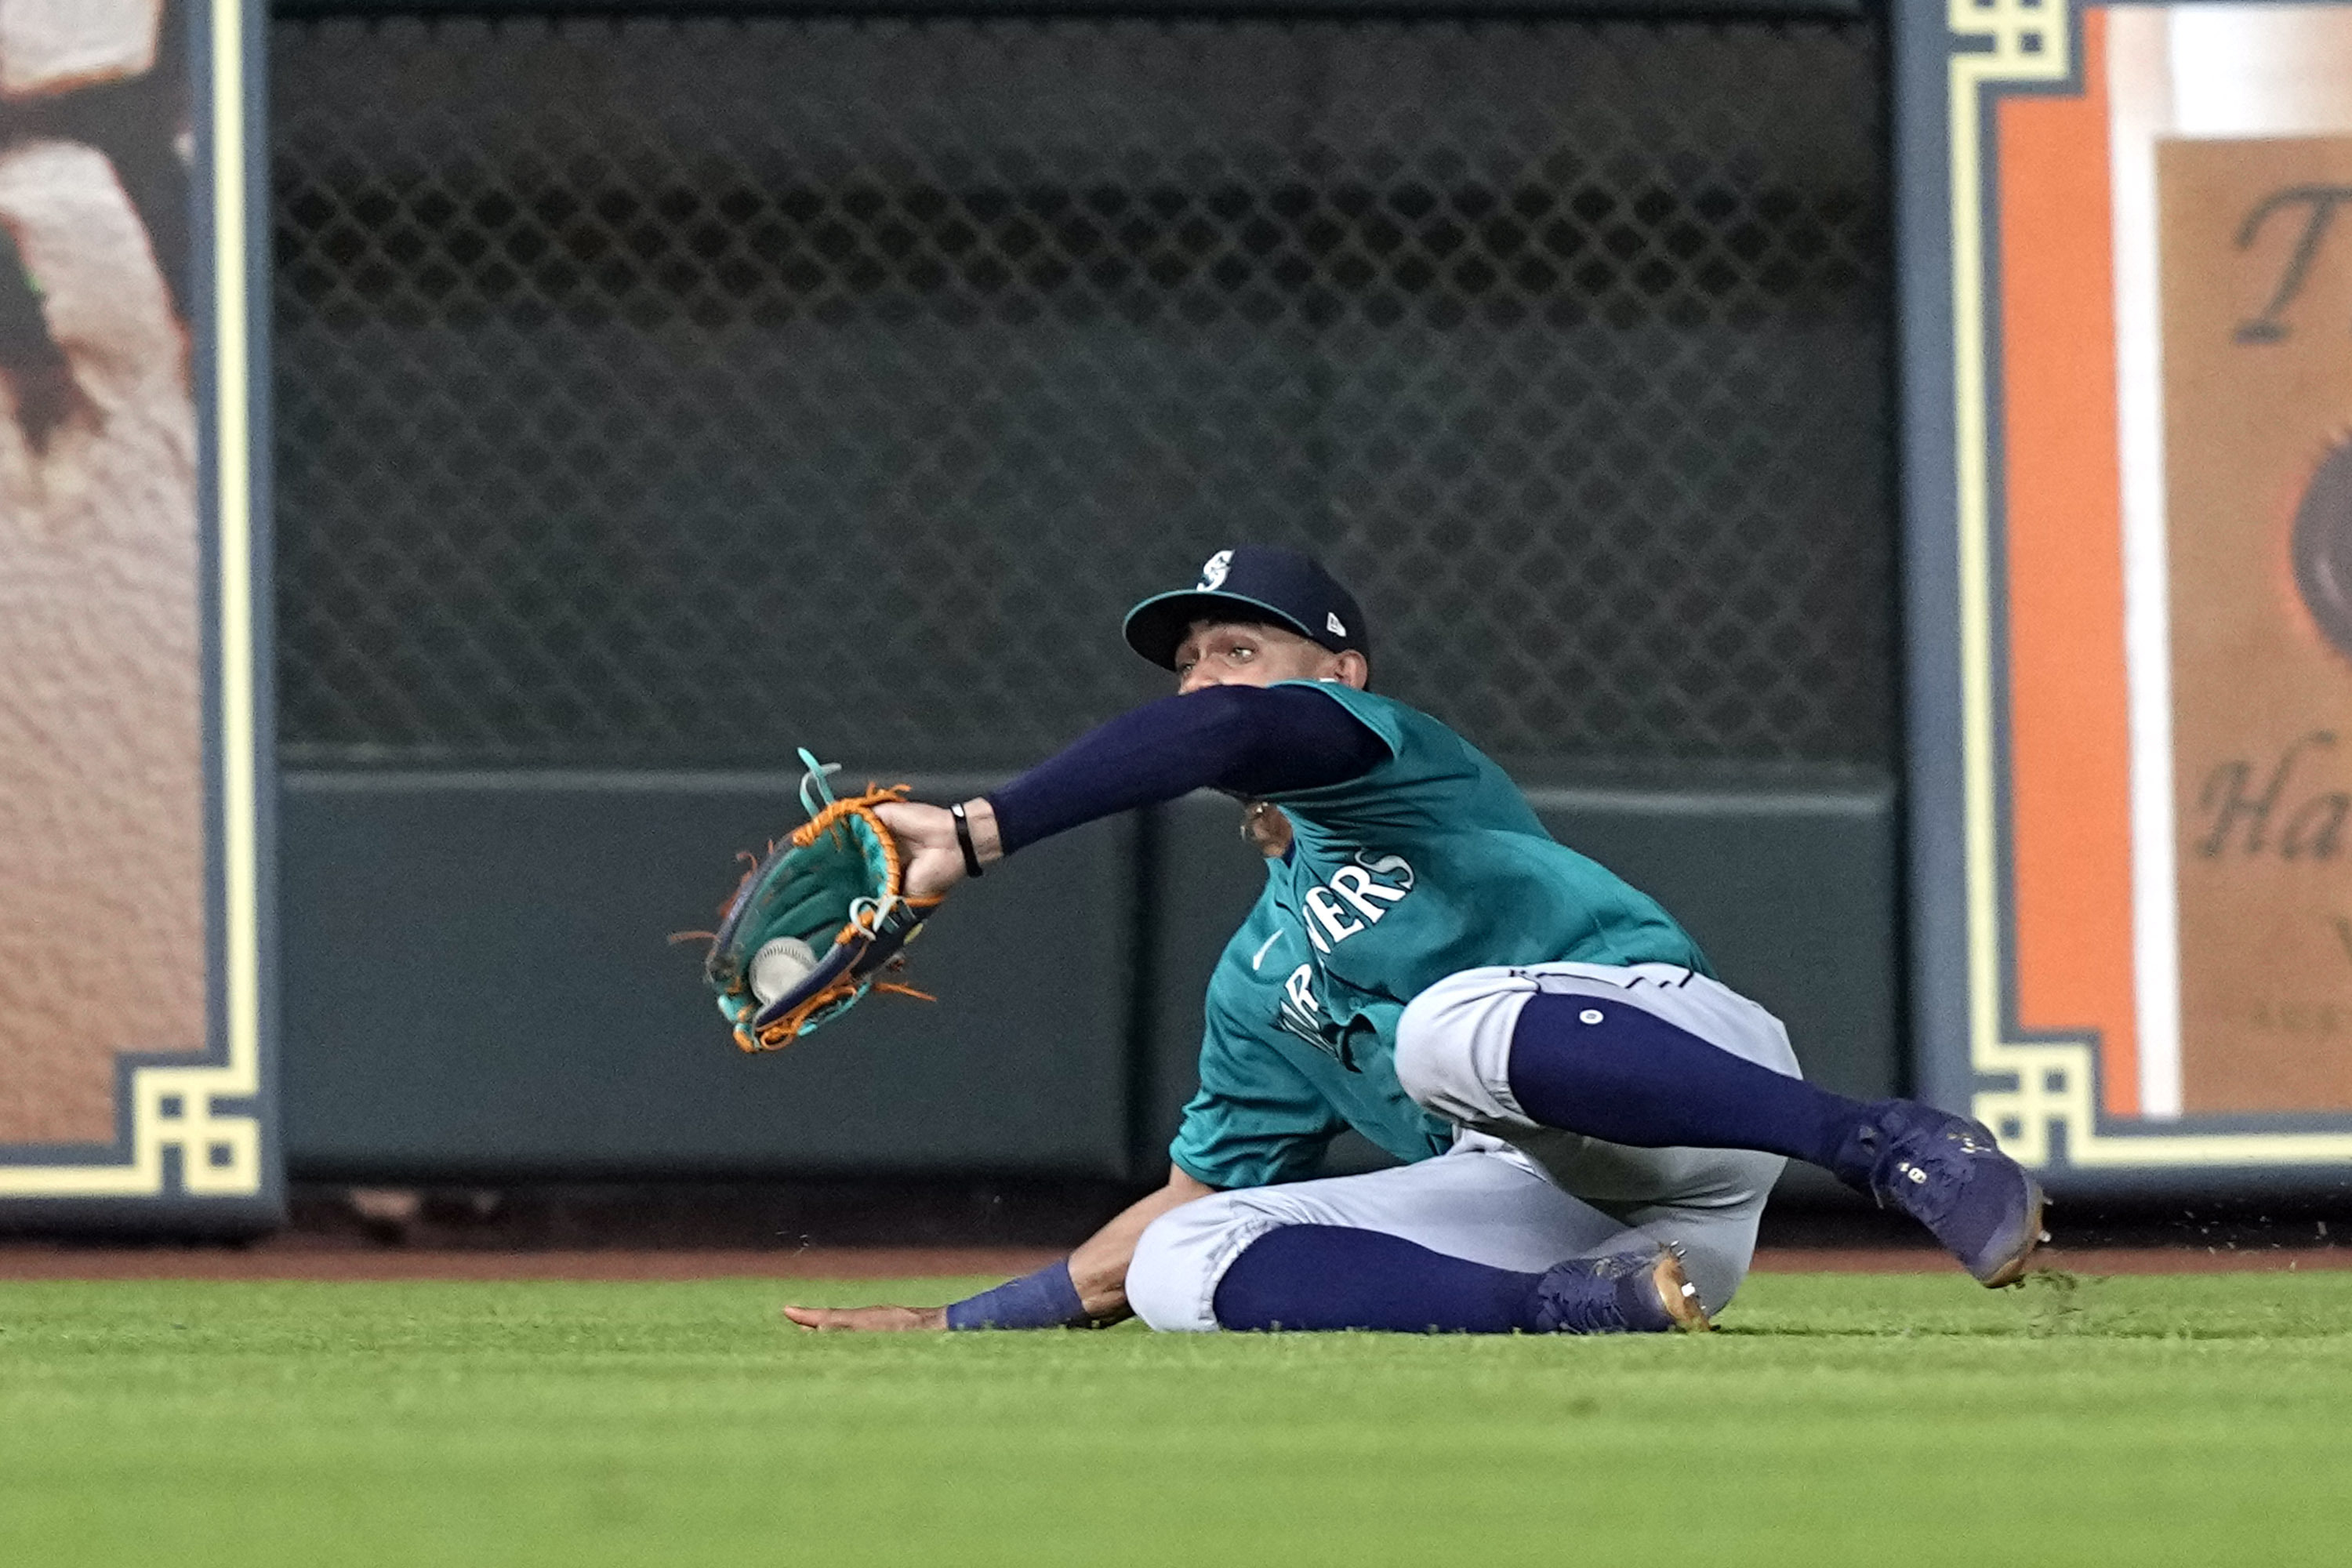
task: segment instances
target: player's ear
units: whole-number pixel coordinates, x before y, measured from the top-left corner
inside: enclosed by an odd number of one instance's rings
[[[1332,656],[1324,675],[1318,678],[1323,680],[1345,684],[1357,689],[1367,689],[1369,680],[1369,666],[1365,657],[1357,650],[1349,649]]]

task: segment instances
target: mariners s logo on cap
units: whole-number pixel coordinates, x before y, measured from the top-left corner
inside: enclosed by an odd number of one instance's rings
[[[1195,591],[1213,591],[1223,586],[1229,573],[1233,552],[1229,549],[1216,552],[1203,564]]]

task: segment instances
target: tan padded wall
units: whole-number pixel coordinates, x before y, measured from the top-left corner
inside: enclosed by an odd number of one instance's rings
[[[70,373],[66,417],[36,444],[18,417],[18,388],[0,375],[0,1143],[110,1140],[114,1133],[113,1063],[121,1050],[195,1050],[205,1044],[205,971],[196,511],[186,343],[142,228],[104,156],[78,143],[23,140],[0,149],[0,220],[14,235]]]

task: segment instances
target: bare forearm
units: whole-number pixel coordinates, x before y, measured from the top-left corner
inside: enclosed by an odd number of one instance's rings
[[[1069,1261],[1071,1278],[1087,1311],[1098,1321],[1123,1318],[1129,1313],[1126,1293],[1127,1272],[1141,1234],[1155,1218],[1185,1203],[1211,1194],[1216,1190],[1171,1167],[1168,1183],[1121,1212],[1075,1250]]]
[[[1172,1167],[1168,1184],[1121,1212],[1077,1248],[1067,1261],[1070,1279],[1088,1317],[1097,1323],[1118,1321],[1129,1315],[1125,1289],[1127,1272],[1138,1241],[1153,1219],[1175,1207],[1216,1191]],[[808,1308],[793,1305],[783,1308],[785,1317],[804,1329],[826,1331],[937,1331],[950,1329],[949,1309],[877,1306],[845,1309]]]

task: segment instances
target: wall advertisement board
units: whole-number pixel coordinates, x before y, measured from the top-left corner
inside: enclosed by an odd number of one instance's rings
[[[2235,1173],[2270,1184],[2333,1185],[2352,1173],[2352,5],[2234,1],[1954,0],[1898,10],[1908,464],[1916,1005],[1927,1090],[1975,1112],[2059,1184],[2209,1190]]]
[[[268,1100],[267,731],[262,371],[250,192],[260,190],[259,6],[244,0],[6,0],[0,4],[0,1223],[246,1229],[270,1223],[281,1201]]]

